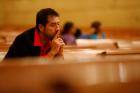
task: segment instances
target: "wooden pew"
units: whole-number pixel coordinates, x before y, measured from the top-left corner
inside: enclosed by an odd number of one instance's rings
[[[3,93],[111,93],[139,93],[140,91],[140,59],[139,54],[135,55],[123,55],[125,56],[117,55],[100,55],[96,56],[92,55],[90,56],[86,54],[78,54],[80,55],[75,54],[70,56],[79,56],[79,59],[75,59],[74,57],[68,60],[57,60],[49,61],[45,59],[37,58],[24,59],[10,60],[6,60],[0,64],[0,92]]]
[[[78,39],[76,40],[77,44],[77,47],[82,48],[86,48],[90,47],[88,48],[99,49],[114,49],[121,48],[119,49],[126,48],[140,48],[140,41],[138,40],[130,40],[116,39],[99,39],[95,40],[89,39]],[[73,46],[68,46],[71,47]]]
[[[15,37],[21,33],[20,31],[12,30],[0,29],[0,41],[5,43],[10,44],[14,41]]]
[[[89,48],[88,47],[95,49],[114,49],[118,48],[116,41],[109,39],[99,39],[95,40],[89,39],[78,39],[76,40],[77,46],[78,47],[83,48],[81,47],[85,48]]]
[[[138,40],[116,40],[117,43],[119,48],[121,49],[128,48],[134,48],[132,49],[136,48],[140,48],[140,41]]]
[[[0,63],[2,61],[7,52],[0,52]]]
[[[10,45],[3,42],[4,43],[0,43],[0,63],[2,61],[8,50]]]
[[[11,45],[4,42],[2,43],[0,43],[0,52],[3,51],[1,52],[5,51],[8,51],[8,49],[10,46]]]

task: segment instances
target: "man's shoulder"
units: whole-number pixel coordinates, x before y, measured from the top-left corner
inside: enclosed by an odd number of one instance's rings
[[[20,40],[33,41],[35,28],[34,26],[33,28],[31,28],[23,32],[16,37],[16,40]]]
[[[34,35],[35,27],[31,28],[27,30],[20,34],[21,35],[25,36],[30,35],[28,36]]]
[[[29,37],[27,36],[31,37],[34,36],[35,27],[28,29],[17,36],[18,37]]]

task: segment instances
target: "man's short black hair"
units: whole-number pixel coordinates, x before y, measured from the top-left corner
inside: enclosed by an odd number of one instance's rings
[[[46,9],[42,9],[37,13],[36,18],[36,26],[38,29],[38,24],[42,24],[44,27],[48,21],[48,16],[59,16],[59,15],[54,9],[50,8],[44,8]]]

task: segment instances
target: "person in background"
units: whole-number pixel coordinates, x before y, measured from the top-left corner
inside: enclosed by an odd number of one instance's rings
[[[81,34],[81,30],[78,28],[77,27],[75,34],[74,34],[76,38],[77,40]]]
[[[79,39],[90,39],[91,38],[89,34],[85,33],[82,33],[79,37]]]
[[[46,9],[42,9],[37,13],[36,18],[36,26],[24,32],[17,36],[13,43],[10,47],[5,57],[5,59],[16,58],[33,57],[39,57],[37,56],[44,57],[50,59],[57,58],[55,57],[59,57],[63,58],[63,46],[65,45],[62,39],[61,37],[60,39],[60,22],[59,15],[54,9],[50,8],[44,8]]]
[[[75,38],[76,29],[75,25],[71,22],[66,22],[64,25],[62,32],[63,39],[67,46],[68,45],[76,45],[76,36]]]
[[[101,23],[98,21],[96,21],[92,23],[91,26],[91,34],[90,38],[93,39],[105,39],[106,37],[106,36],[105,32],[102,32],[101,29]]]
[[[77,38],[82,39],[90,39],[90,35],[92,34],[85,32],[83,32],[81,30],[80,36]]]

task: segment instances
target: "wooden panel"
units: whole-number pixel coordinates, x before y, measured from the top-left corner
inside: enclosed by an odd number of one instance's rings
[[[1,0],[0,3],[1,9],[0,7],[1,11],[0,19],[2,19],[0,22],[0,24],[4,26],[7,25],[21,25],[19,26],[28,25],[34,25],[35,23],[35,15],[38,10],[45,7],[51,7],[56,9],[61,14],[62,22],[63,23],[66,21],[75,21],[73,22],[80,26],[89,26],[90,22],[97,20],[101,21],[105,26],[125,27],[139,27],[140,21],[140,1],[138,0],[105,0],[107,1],[101,0],[68,0],[60,0],[62,1],[56,0],[44,0],[40,1],[36,0]]]
[[[121,57],[117,56],[113,57],[109,56],[110,60],[105,60],[102,56],[100,61],[90,60],[90,62],[86,63],[85,62],[81,63],[80,59],[75,63],[70,63],[66,61],[56,61],[49,62],[44,59],[37,59],[15,60],[11,60],[8,64],[8,62],[0,64],[0,92],[5,93],[36,93],[94,93],[109,93],[110,91],[114,93],[123,93],[121,92],[128,93],[139,93],[140,91],[139,86],[140,88],[140,72],[139,74],[140,68],[140,58],[138,56],[134,55],[130,57],[130,55],[125,57]],[[117,60],[113,60],[114,58],[119,59]],[[125,59],[128,58],[127,60]]]

